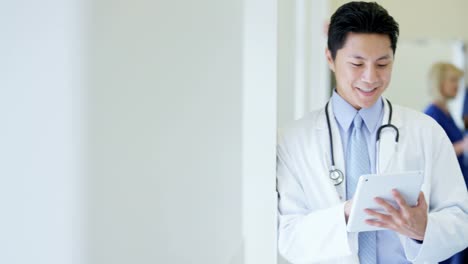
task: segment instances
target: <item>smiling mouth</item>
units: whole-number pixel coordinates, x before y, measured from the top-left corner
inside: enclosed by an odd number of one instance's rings
[[[355,88],[362,92],[366,93],[370,93],[376,90],[377,88],[378,87],[374,88],[367,89],[363,88],[357,87]]]

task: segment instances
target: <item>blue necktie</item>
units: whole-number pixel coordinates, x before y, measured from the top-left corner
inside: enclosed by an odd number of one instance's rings
[[[363,132],[362,121],[361,116],[357,113],[353,121],[354,126],[350,139],[349,137],[346,159],[347,182],[346,183],[347,198],[349,199],[353,197],[355,192],[359,177],[364,174],[370,173],[370,162],[366,139]],[[376,234],[375,230],[370,232],[359,232],[359,255],[360,263],[367,264],[375,264],[377,259],[376,250]]]

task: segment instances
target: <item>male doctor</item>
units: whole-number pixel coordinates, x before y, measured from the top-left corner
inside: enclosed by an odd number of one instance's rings
[[[399,29],[397,22],[378,3],[350,2],[340,7],[332,16],[329,27],[326,55],[331,70],[335,73],[337,86],[327,106],[309,114],[289,127],[280,135],[277,156],[277,178],[279,221],[278,245],[280,254],[293,263],[436,263],[445,259],[468,246],[468,193],[452,146],[444,131],[433,120],[421,113],[390,103],[381,96],[390,83]],[[386,210],[385,214],[370,210],[364,212],[377,219],[366,223],[386,230],[354,233],[347,232],[346,226],[358,177],[363,174],[376,173],[395,173],[421,169],[424,173],[424,182],[416,206],[410,207],[396,189],[391,192],[401,209],[396,208],[378,197],[374,201]],[[330,178],[332,164],[344,173],[342,181]],[[395,129],[384,128],[378,144],[376,139],[378,127],[389,123],[389,116]],[[397,129],[399,133],[399,141],[395,140]],[[326,110],[330,121],[327,126]],[[401,87],[402,91],[412,87]],[[334,161],[330,158],[333,151]],[[330,136],[334,143],[332,148]]]

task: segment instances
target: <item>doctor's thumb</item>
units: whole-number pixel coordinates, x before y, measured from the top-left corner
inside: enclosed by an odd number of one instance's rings
[[[417,206],[422,206],[427,207],[427,203],[426,202],[424,193],[421,190],[419,194]]]

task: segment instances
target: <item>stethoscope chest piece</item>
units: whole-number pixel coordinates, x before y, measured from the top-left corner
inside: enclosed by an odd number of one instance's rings
[[[342,171],[338,170],[339,169],[332,168],[329,172],[329,176],[332,181],[334,184],[336,186],[342,183],[344,179],[344,175]]]

